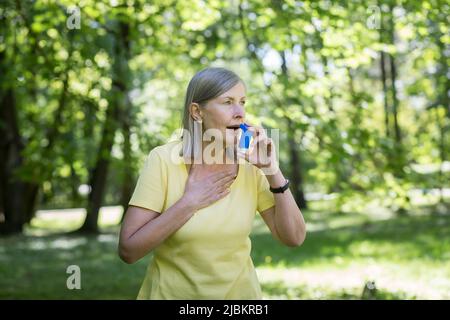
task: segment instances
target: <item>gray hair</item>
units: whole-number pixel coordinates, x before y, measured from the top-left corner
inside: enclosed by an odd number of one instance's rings
[[[202,70],[196,73],[189,83],[186,93],[184,106],[183,127],[183,136],[182,134],[183,146],[180,155],[187,159],[197,159],[201,156],[202,134],[201,125],[195,122],[190,112],[190,104],[197,103],[200,107],[204,107],[208,101],[217,97],[224,93],[233,87],[239,82],[243,82],[241,78],[233,72],[224,68],[209,67]]]

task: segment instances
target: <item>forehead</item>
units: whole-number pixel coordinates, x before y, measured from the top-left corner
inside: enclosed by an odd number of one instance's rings
[[[218,98],[232,97],[238,99],[245,97],[245,94],[246,90],[244,85],[242,82],[238,82],[237,84],[230,89],[219,96]]]

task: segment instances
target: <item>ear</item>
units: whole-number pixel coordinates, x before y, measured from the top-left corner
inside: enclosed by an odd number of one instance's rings
[[[192,118],[196,121],[202,121],[202,116],[201,107],[196,103],[191,103],[190,107],[189,108],[190,114]]]

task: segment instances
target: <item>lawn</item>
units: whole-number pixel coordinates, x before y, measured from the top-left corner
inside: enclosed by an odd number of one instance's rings
[[[313,209],[304,211],[309,233],[305,242],[300,248],[289,248],[275,242],[260,218],[256,218],[252,241],[252,255],[262,286],[265,299],[450,299],[450,214],[446,211],[437,213],[432,209],[419,209],[411,211],[408,215],[397,216],[386,213],[381,214],[361,213],[337,213],[333,210]],[[27,299],[134,299],[144,275],[150,256],[133,265],[128,265],[120,261],[116,253],[118,228],[116,224],[120,216],[120,207],[102,208],[101,218],[102,234],[95,236],[65,235],[60,233],[75,229],[82,222],[83,214],[82,210],[61,210],[40,212],[27,228],[25,235],[0,238],[0,298]],[[81,290],[67,290],[67,267],[74,264],[81,268]],[[371,283],[369,290],[365,283]]]

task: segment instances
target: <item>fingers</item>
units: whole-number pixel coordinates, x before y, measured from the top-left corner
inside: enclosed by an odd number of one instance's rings
[[[236,175],[232,174],[222,178],[223,179],[218,180],[214,183],[214,187],[211,188],[213,192],[218,193],[220,193],[227,189],[229,189],[236,178]]]
[[[262,152],[264,155],[268,155],[269,156],[271,151],[271,147],[273,143],[273,140],[264,135],[261,135],[254,139],[251,144],[250,149],[252,152],[254,151],[258,152],[258,154]]]
[[[211,180],[214,184],[218,182],[219,182],[224,179],[226,180],[228,178],[234,178],[235,175],[233,173],[229,172],[222,172],[214,174],[211,176]]]
[[[207,207],[221,199],[225,197],[230,193],[230,189],[228,188],[225,189],[217,192],[211,193],[208,196],[204,197],[201,203],[200,207],[203,208]]]
[[[220,199],[224,197],[230,193],[230,189],[228,188],[226,189],[222,192],[218,193],[218,199]]]
[[[251,126],[247,129],[253,133],[253,137],[257,137],[262,136],[267,137],[266,130],[264,128],[255,126]]]
[[[268,139],[265,128],[260,127],[249,127],[249,129],[248,130],[252,132],[253,138],[250,145],[249,151],[252,152],[254,148],[258,148],[262,146],[266,146],[269,142],[264,141]]]
[[[215,184],[215,187],[211,188],[211,191],[216,194],[224,192],[226,190],[230,190],[231,186],[236,178],[232,177],[231,178],[227,177],[220,181]]]
[[[220,192],[217,192],[214,197],[215,202],[216,201],[221,199],[228,195],[230,193],[230,189],[228,188],[227,188]]]
[[[230,187],[232,182],[228,182],[227,184],[223,184],[214,188],[207,190],[209,191],[207,196],[206,197],[206,202],[205,206],[208,206],[217,201],[223,198],[229,194],[231,192]]]
[[[236,153],[238,158],[243,159],[247,161],[249,161],[249,152],[243,152],[239,150],[238,149]]]
[[[230,184],[235,180],[236,176],[237,175],[231,174],[227,174],[227,175],[219,179],[214,182],[215,185],[222,185],[230,183]]]

